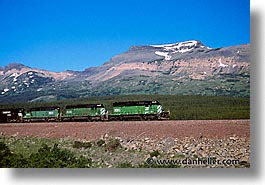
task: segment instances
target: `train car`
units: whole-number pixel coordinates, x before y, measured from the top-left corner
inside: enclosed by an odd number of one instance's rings
[[[17,122],[22,122],[23,116],[23,111],[25,111],[21,108],[17,108],[13,109],[0,109],[0,123],[4,123]]]
[[[130,120],[134,119],[143,120],[152,120],[165,119],[169,119],[169,112],[165,112],[163,109],[162,105],[157,101],[129,101],[127,102],[117,102],[113,103],[113,110],[112,114],[109,115],[109,119],[112,120]]]
[[[100,121],[98,120],[104,121],[108,119],[108,113],[104,107],[103,104],[81,104],[77,105],[70,105],[66,106],[64,110],[62,111],[61,118],[62,121],[76,120],[93,121]]]
[[[60,111],[60,107],[38,107],[34,108],[29,109],[31,110],[25,111],[23,118],[23,121],[27,122],[40,121],[59,121]]]

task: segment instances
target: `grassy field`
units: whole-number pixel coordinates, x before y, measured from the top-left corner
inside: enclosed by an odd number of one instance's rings
[[[68,139],[51,139],[27,137],[26,138],[0,137],[0,168],[4,167],[11,168],[63,168],[131,168],[135,167],[148,168],[172,168],[181,167],[178,165],[162,165],[158,166],[146,164],[145,159],[148,157],[152,157],[155,155],[162,155],[158,152],[148,151],[140,150],[142,151],[132,150],[122,147],[118,139],[112,138],[105,140],[101,139],[92,141],[76,141]]]
[[[171,114],[170,119],[183,120],[194,120],[207,119],[205,120],[214,119],[250,119],[250,98],[246,98],[223,96],[191,96],[169,95],[118,95],[116,96],[104,96],[90,97],[78,99],[70,99],[51,102],[28,103],[12,104],[4,104],[0,105],[0,107],[7,107],[5,108],[17,107],[26,108],[40,106],[52,106],[54,105],[63,107],[70,104],[91,103],[103,103],[110,113],[112,112],[112,103],[122,101],[145,100],[158,100],[162,104],[165,111],[169,110]]]

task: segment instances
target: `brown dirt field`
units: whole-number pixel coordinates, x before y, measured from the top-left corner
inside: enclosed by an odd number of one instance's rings
[[[172,120],[168,121],[128,121],[124,122],[120,121],[110,122],[68,122],[60,123],[56,122],[42,123],[18,123],[0,124],[0,135],[22,137],[32,136],[50,138],[67,138],[90,139],[96,139],[106,134],[113,137],[132,138],[165,138],[170,137],[177,138],[192,137],[196,138],[200,137],[211,138],[225,138],[233,136],[248,138],[250,137],[250,120],[184,120],[186,121],[178,120]]]

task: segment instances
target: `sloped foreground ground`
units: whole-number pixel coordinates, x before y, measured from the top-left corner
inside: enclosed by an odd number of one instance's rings
[[[138,121],[116,122],[70,122],[60,123],[56,122],[48,123],[30,123],[0,124],[0,137],[9,138],[10,147],[11,146],[25,139],[27,143],[36,143],[36,138],[49,138],[56,139],[60,142],[61,147],[75,152],[78,150],[79,154],[91,157],[96,167],[163,167],[172,166],[172,159],[174,164],[173,167],[177,166],[184,167],[250,167],[250,120],[189,120],[187,121]],[[79,150],[74,146],[77,140],[79,144]],[[218,164],[211,160],[219,160]],[[89,147],[82,147],[87,145],[89,141]],[[179,160],[175,166],[175,160]],[[32,142],[30,138],[35,138]],[[67,141],[67,145],[62,144]],[[168,160],[170,164],[165,164]]]

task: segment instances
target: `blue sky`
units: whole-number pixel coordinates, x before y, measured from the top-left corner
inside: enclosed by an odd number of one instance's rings
[[[101,0],[94,1],[82,0],[0,0],[0,66],[4,66],[12,62],[22,63],[31,67],[45,69],[53,71],[63,71],[68,69],[75,70],[83,70],[88,67],[101,65],[112,57],[128,50],[131,45],[163,44],[195,39],[201,41],[206,45],[212,47],[220,47],[250,43],[250,13],[249,0],[150,0],[113,0],[109,1]]]

